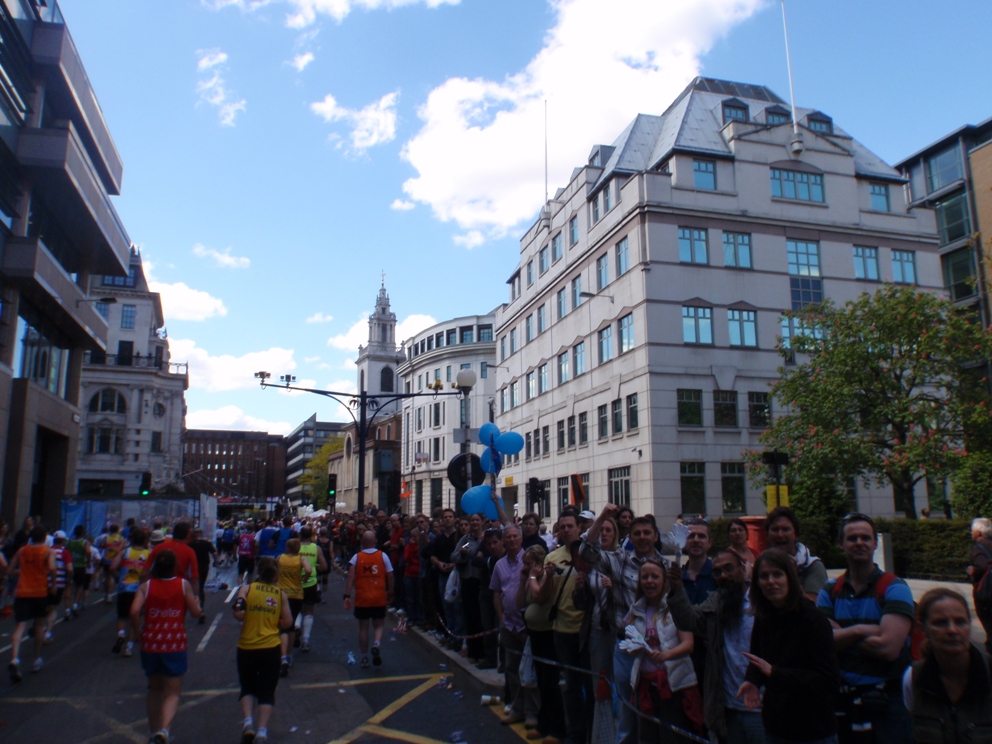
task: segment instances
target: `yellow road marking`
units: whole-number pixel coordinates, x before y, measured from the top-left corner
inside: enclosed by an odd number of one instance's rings
[[[445,744],[438,740],[410,733],[374,725],[364,725],[360,727],[363,732],[373,734],[387,738],[402,741],[411,744]]]
[[[380,678],[371,678],[333,682],[311,683],[296,685],[289,685],[290,689],[298,690],[309,689],[319,689],[335,687],[346,687],[389,682],[410,681],[432,679],[436,682],[439,678],[452,676],[450,672],[443,673],[399,676]]]
[[[36,698],[26,697],[11,697],[9,698],[3,698],[3,703],[12,703],[16,704],[31,703],[44,703],[69,702],[69,698],[59,697],[40,697]]]
[[[515,732],[520,738],[526,741],[532,741],[527,739],[527,730],[523,722],[519,722],[508,727]],[[502,717],[503,706],[501,703],[487,706],[498,718]]]
[[[442,676],[440,674],[432,676],[420,685],[388,705],[369,719],[366,723],[373,724],[378,724],[427,691],[436,685]]]

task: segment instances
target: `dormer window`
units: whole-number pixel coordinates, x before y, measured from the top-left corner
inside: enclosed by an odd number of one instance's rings
[[[808,128],[812,131],[821,134],[825,134],[829,135],[833,133],[832,124],[832,120],[828,117],[819,113],[808,115],[807,120]]]
[[[728,99],[722,103],[723,119],[724,124],[732,122],[739,122],[746,123],[749,119],[747,105],[738,99]]]
[[[780,106],[771,106],[765,109],[765,120],[767,125],[774,126],[788,123],[791,121],[791,117],[787,109]]]

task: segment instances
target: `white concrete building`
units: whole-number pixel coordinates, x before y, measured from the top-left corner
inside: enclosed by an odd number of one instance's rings
[[[433,326],[404,343],[405,360],[398,369],[404,393],[430,393],[432,387],[440,383],[439,391],[452,392],[459,370],[471,369],[478,379],[468,398],[470,428],[476,429],[490,419],[495,392],[495,366],[494,315],[456,317]],[[427,512],[440,506],[456,508],[459,495],[448,480],[446,473],[449,460],[461,451],[461,444],[455,442],[454,431],[464,426],[464,400],[455,396],[445,395],[436,397],[415,397],[402,400],[402,461],[403,493],[410,492],[407,513]],[[473,441],[469,450],[480,455],[484,447]]]
[[[553,517],[572,496],[571,479],[583,484],[592,509],[611,501],[630,504],[637,513],[653,513],[666,525],[679,513],[717,515],[764,514],[761,494],[746,484],[741,451],[754,445],[770,414],[768,391],[783,361],[775,349],[778,338],[790,334],[781,311],[829,297],[841,304],[890,280],[940,292],[943,286],[933,212],[907,208],[902,176],[817,110],[798,109],[798,143],[787,104],[765,87],[696,77],[662,115],[638,115],[612,145],[597,145],[521,239],[520,261],[510,278],[510,300],[495,312],[499,362],[497,425],[526,434],[527,447],[502,473],[501,490],[508,500],[523,496],[523,484],[533,477],[544,483],[549,497],[541,513]],[[890,488],[856,493],[858,508],[873,514],[895,514]]]
[[[143,271],[140,253],[132,247],[128,277],[91,276],[87,301],[103,315],[108,325],[107,352],[86,352],[82,368],[80,402],[82,413],[78,470],[78,493],[111,496],[138,496],[143,484],[153,490],[182,490],[182,444],[186,409],[184,393],[188,386],[188,364],[171,362],[160,295],[149,290]],[[113,304],[95,301],[104,298],[113,298]]]

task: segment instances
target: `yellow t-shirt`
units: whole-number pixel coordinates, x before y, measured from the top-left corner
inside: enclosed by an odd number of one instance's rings
[[[246,598],[247,607],[241,630],[238,647],[245,650],[253,650],[266,649],[279,646],[279,620],[282,613],[280,588],[275,585],[256,582],[250,585]]]
[[[278,557],[278,564],[279,572],[278,587],[287,594],[288,598],[293,599],[303,599],[303,591],[301,579],[302,573],[302,561],[300,555],[291,556],[284,554]]]
[[[571,553],[566,545],[551,552],[545,560],[554,562],[559,570],[553,578],[554,584],[550,602],[553,607],[560,592],[560,598],[557,603],[558,610],[554,625],[554,631],[564,633],[580,633],[584,612],[576,608],[572,600],[572,596],[577,575],[576,569],[569,572],[572,562]],[[565,586],[562,591],[562,582]]]

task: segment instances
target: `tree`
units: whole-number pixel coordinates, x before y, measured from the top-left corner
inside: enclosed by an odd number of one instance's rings
[[[829,301],[785,313],[796,332],[788,343],[779,342],[779,350],[787,360],[806,359],[800,364],[780,368],[781,378],[772,386],[772,398],[787,409],[759,439],[764,446],[788,453],[793,460],[787,470],[796,490],[796,499],[811,511],[833,516],[844,507],[843,487],[850,478],[891,484],[897,508],[909,518],[917,517],[913,487],[925,477],[941,483],[971,458],[966,443],[969,428],[985,429],[989,414],[987,365],[992,352],[992,335],[946,299],[910,287],[887,285],[873,295],[865,294],[839,308]],[[763,476],[759,453],[751,452],[747,456],[751,476]]]
[[[305,490],[309,490],[312,501],[317,509],[328,508],[327,500],[328,476],[327,471],[328,461],[331,455],[341,450],[344,444],[344,438],[340,436],[333,436],[323,445],[307,463],[299,482]]]

